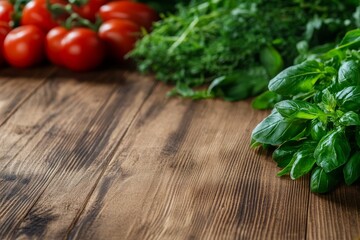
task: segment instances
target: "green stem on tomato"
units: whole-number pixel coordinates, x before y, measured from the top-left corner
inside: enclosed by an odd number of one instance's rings
[[[22,11],[23,7],[31,0],[15,0],[10,2],[14,5],[14,9],[13,13],[11,17],[12,18],[11,27],[14,28],[20,25],[20,23],[22,15]]]
[[[70,29],[74,27],[79,25],[82,26],[89,28],[95,31],[97,31],[101,23],[101,21],[97,21],[94,23],[82,17],[73,10],[72,2],[70,0],[69,3],[65,5],[57,4],[53,4],[49,1],[51,0],[46,0],[47,8],[49,11],[55,18],[65,13],[70,15],[69,16],[65,21],[63,21],[61,25],[68,29]],[[82,4],[86,4],[87,0],[81,2]]]

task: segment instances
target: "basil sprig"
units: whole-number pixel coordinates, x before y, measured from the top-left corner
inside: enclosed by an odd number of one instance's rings
[[[351,185],[360,179],[360,47],[360,29],[356,29],[347,33],[338,46],[324,54],[285,69],[271,80],[268,87],[270,91],[265,93],[258,101],[268,100],[269,104],[263,107],[274,106],[273,111],[252,131],[252,145],[257,146],[261,145],[266,146],[271,145],[277,147],[272,156],[282,170],[277,174],[281,176],[289,174],[292,179],[297,179],[311,172],[310,188],[312,192],[325,193],[333,189],[341,182]]]

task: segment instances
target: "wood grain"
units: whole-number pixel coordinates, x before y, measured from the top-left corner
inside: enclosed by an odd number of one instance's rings
[[[163,99],[166,89],[159,86],[143,107],[122,142],[116,154],[90,199],[83,213],[69,234],[69,239],[275,239],[280,236],[284,239],[306,239],[307,210],[309,194],[307,178],[297,182],[274,177],[277,169],[268,156],[249,148],[250,133],[253,128],[267,113],[252,111],[249,102],[230,103],[219,101],[201,101],[195,102],[177,99]]]
[[[113,70],[102,73],[74,75],[60,72],[48,80],[0,129],[3,134],[0,140],[0,144],[9,141],[15,143],[14,147],[7,146],[7,159],[0,163],[0,233],[1,239],[13,238],[22,239],[56,239],[66,234],[67,229],[83,206],[107,163],[138,110],[151,91],[154,82],[145,78],[139,83],[137,74]]]
[[[213,100],[205,101],[195,101],[164,97],[169,88],[161,84],[157,85],[151,77],[143,77],[133,72],[118,70],[109,70],[84,74],[76,74],[49,68],[42,68],[32,71],[20,71],[0,70],[0,239],[200,239],[360,239],[360,186],[342,187],[326,195],[310,194],[308,177],[297,181],[276,177],[277,168],[270,155],[271,151],[249,149],[251,131],[268,113],[251,109],[250,101],[231,103]]]
[[[55,69],[52,67],[39,67],[39,68],[28,70],[30,69],[16,69],[16,70],[9,68],[1,69],[0,72],[0,125],[2,125],[41,85],[45,83],[45,78],[51,74]]]
[[[308,239],[322,239],[335,240],[339,239],[360,240],[360,183],[351,187],[343,186],[330,194],[322,195],[311,195],[309,207],[308,230]]]

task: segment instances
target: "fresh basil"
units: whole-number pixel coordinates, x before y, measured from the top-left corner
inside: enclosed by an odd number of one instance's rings
[[[294,154],[294,162],[291,169],[290,173],[290,177],[295,180],[301,177],[310,172],[313,168],[316,162],[315,158],[314,157],[314,146],[310,146],[310,147],[303,148]]]
[[[281,176],[289,174],[292,179],[297,179],[311,172],[310,190],[317,193],[325,193],[332,190],[341,182],[351,185],[360,179],[360,28],[346,34],[338,46],[321,55],[314,55],[300,64],[287,68],[276,76],[269,84],[269,92],[259,100],[267,99],[274,100],[271,96],[275,93],[278,100],[284,99],[275,104],[273,112],[254,129],[252,136],[258,145],[264,144],[276,146],[272,157],[281,169],[277,175]],[[259,101],[261,106],[267,106],[264,102]]]
[[[273,152],[272,156],[275,162],[277,162],[278,166],[278,167],[283,168],[287,166],[291,161],[295,153],[301,148],[302,144],[302,142],[300,141],[290,141],[288,142],[287,142],[282,145]]]
[[[341,86],[353,86],[360,85],[360,64],[357,62],[353,60],[349,60],[349,61],[344,62],[339,69],[338,74],[338,81]]]
[[[360,85],[358,86],[354,86],[348,87],[337,93],[336,96],[340,108],[346,111],[356,111],[360,109]]]
[[[344,126],[360,126],[360,119],[358,114],[352,111],[348,111],[350,112],[347,112],[339,119],[339,123],[343,125]]]
[[[314,60],[309,60],[311,61],[306,61],[298,65],[293,66],[286,69],[280,73],[274,78],[270,81],[268,86],[270,91],[272,91],[281,95],[290,96],[298,95],[299,94],[310,91],[313,91],[315,83],[322,77],[324,76],[324,68],[323,64],[318,62]]]
[[[360,152],[356,152],[345,165],[343,171],[345,182],[348,185],[350,185],[360,178]]]
[[[305,120],[299,119],[287,119],[281,116],[281,114],[275,110],[255,128],[252,133],[252,139],[258,142],[265,143],[263,144],[279,145],[285,142],[290,139],[293,139],[301,133],[303,132],[307,125]]]
[[[311,191],[317,193],[324,193],[328,192],[332,190],[338,185],[339,181],[339,177],[337,173],[328,173],[323,169],[320,167],[318,167],[313,170],[311,177],[310,184]]]
[[[347,162],[348,158],[350,154],[350,146],[346,138],[343,130],[333,130],[323,137],[315,149],[314,156],[318,165],[323,168],[326,172],[330,172],[338,168]]]
[[[313,119],[311,123],[311,127],[310,134],[312,139],[316,141],[320,141],[327,133],[327,127],[323,122],[318,119]]]
[[[298,100],[285,100],[280,102],[275,105],[276,110],[280,113],[283,117],[291,119],[297,118],[304,119],[313,119],[317,118],[324,113],[321,110],[317,105],[310,103]]]
[[[350,31],[347,33],[339,44],[337,48],[336,48],[337,50],[342,49],[349,49],[347,48],[355,49],[360,47],[360,29],[356,29],[351,31]]]

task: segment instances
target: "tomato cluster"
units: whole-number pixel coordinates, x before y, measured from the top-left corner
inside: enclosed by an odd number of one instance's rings
[[[64,0],[30,0],[18,10],[7,0],[0,0],[0,47],[0,64],[7,63],[15,67],[30,67],[40,63],[46,58],[54,64],[76,71],[85,71],[93,69],[99,66],[106,57],[119,61],[123,61],[126,54],[133,49],[136,42],[141,36],[142,29],[150,31],[154,21],[158,20],[158,14],[147,5],[127,0],[121,0],[109,2],[109,0],[81,0],[69,3]],[[13,27],[16,18],[19,26]]]

